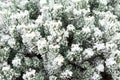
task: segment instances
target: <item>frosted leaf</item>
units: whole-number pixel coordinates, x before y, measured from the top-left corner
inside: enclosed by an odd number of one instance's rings
[[[115,10],[115,14],[117,14],[120,18],[120,4],[118,4],[117,6],[116,4]]]
[[[51,76],[50,75],[49,80],[57,80],[57,77],[55,76]]]
[[[112,56],[111,58],[110,58],[105,61],[106,65],[108,68],[114,64],[116,64],[116,62]]]
[[[68,6],[65,10],[65,12],[69,12],[73,10],[74,9],[73,6]]]
[[[111,41],[116,41],[120,39],[120,33],[116,33],[113,37]]]
[[[57,54],[53,52],[52,53],[48,53],[47,58],[48,61],[44,63],[46,64],[44,65],[46,70],[48,71],[48,74],[51,74],[49,75],[54,74],[56,73],[57,75],[58,71],[63,64],[64,60],[63,56]],[[45,59],[45,61],[46,61],[46,60]]]
[[[59,4],[54,4],[53,7],[54,10],[57,10],[63,8],[63,5]]]
[[[30,66],[32,64],[32,60],[29,58],[27,57],[24,59],[25,65]]]
[[[35,75],[35,72],[37,71],[33,70],[28,70],[30,71],[26,71],[26,73],[22,75],[24,76],[22,78],[25,80],[33,80]]]
[[[104,43],[95,43],[94,49],[97,49],[97,51],[105,49],[105,47]]]
[[[42,25],[43,23],[43,16],[38,16],[38,17],[35,22],[38,24]]]
[[[52,49],[59,49],[60,47],[60,45],[49,45],[49,48]]]
[[[54,37],[50,35],[51,36],[47,36],[47,40],[50,42],[53,42],[54,38]]]
[[[60,77],[63,78],[67,78],[72,77],[73,73],[73,72],[69,70],[64,70],[66,71],[62,72]]]
[[[10,66],[6,66],[2,68],[2,71],[9,71],[10,70]]]
[[[40,5],[41,7],[45,5],[46,3],[47,5],[47,0],[40,0]]]
[[[1,42],[3,42],[7,41],[7,40],[11,37],[8,35],[4,35],[3,37],[2,35]]]
[[[109,56],[114,57],[112,56],[116,57],[120,57],[120,51],[118,50],[112,50],[112,54]]]
[[[62,37],[58,37],[56,40],[56,42],[60,42],[62,39]]]
[[[64,35],[63,36],[65,37],[69,37],[69,32],[68,31],[64,31]]]
[[[95,19],[93,15],[92,17],[85,17],[84,21],[85,19],[85,27],[93,29],[91,28],[94,28],[93,25],[94,27],[94,23]]]
[[[100,3],[104,5],[107,5],[108,1],[109,0],[99,0]]]
[[[71,24],[69,24],[67,27],[68,32],[69,31],[71,31],[75,30],[75,27]]]
[[[15,57],[13,61],[12,59],[12,62],[13,66],[17,67],[21,65],[21,59],[20,59],[17,57]]]
[[[83,27],[82,30],[82,32],[87,34],[91,32],[90,28],[88,27]]]
[[[36,36],[34,32],[30,33],[26,33],[25,35],[22,35],[23,41],[23,43],[29,42],[30,41]]]
[[[103,34],[99,29],[100,28],[94,28],[95,33],[94,31],[95,38],[96,37],[102,37],[102,33]]]
[[[88,48],[84,50],[83,55],[86,57],[84,58],[89,58],[94,55],[94,53],[92,49],[90,48]]]
[[[104,70],[104,65],[103,64],[99,64],[96,68],[98,71],[103,72]]]
[[[13,38],[11,39],[10,40],[9,38],[8,43],[12,49],[15,45],[15,39]]]
[[[46,45],[47,47],[47,40],[46,42],[45,38],[40,39],[37,43],[38,49],[38,50],[44,48]]]
[[[53,8],[53,6],[55,2],[54,0],[49,0],[49,7],[52,8]]]
[[[25,9],[25,5],[30,1],[26,0],[22,0],[19,4],[18,6],[23,9]]]
[[[14,5],[11,1],[8,1],[4,2],[0,2],[0,4],[2,8],[6,8],[10,7]]]
[[[74,59],[73,55],[77,54],[76,53],[71,51],[68,51],[67,58],[71,61],[73,61],[73,57]]]
[[[57,54],[59,51],[60,45],[56,44],[57,45],[52,44],[50,45],[49,46],[49,51],[51,52],[55,52]]]
[[[100,75],[96,73],[94,73],[92,79],[93,80],[99,80],[100,79]]]
[[[105,26],[106,24],[106,23],[105,19],[101,19],[103,20],[99,20],[99,22],[101,26]]]
[[[114,43],[106,43],[106,49],[108,50],[117,49],[117,45]]]
[[[81,10],[74,9],[73,11],[74,13],[72,14],[77,15],[81,15],[82,11],[81,13]]]
[[[60,55],[59,55],[54,59],[53,64],[56,65],[61,66],[64,61],[64,58]]]
[[[40,33],[38,32],[30,32],[32,33],[27,33],[24,35],[22,35],[22,40],[24,44],[28,46],[28,48],[31,48],[31,50],[34,46],[35,48],[36,43],[39,39],[40,37]]]
[[[12,19],[19,19],[24,18],[28,16],[29,12],[25,10],[24,12],[20,11],[22,12],[15,14],[13,14],[9,17]]]
[[[79,47],[79,44],[72,44],[71,49],[71,51],[75,52],[76,51],[82,51],[82,48]]]

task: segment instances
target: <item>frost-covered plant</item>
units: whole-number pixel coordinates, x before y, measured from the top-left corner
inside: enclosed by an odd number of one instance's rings
[[[120,0],[0,0],[0,58],[0,80],[119,80],[120,78],[120,20]]]

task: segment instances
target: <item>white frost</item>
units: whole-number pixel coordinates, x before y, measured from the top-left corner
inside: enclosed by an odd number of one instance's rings
[[[116,62],[113,57],[110,58],[105,61],[107,67],[109,67],[115,64],[116,64]]]
[[[103,72],[104,70],[104,65],[103,64],[99,64],[96,68],[98,71]]]

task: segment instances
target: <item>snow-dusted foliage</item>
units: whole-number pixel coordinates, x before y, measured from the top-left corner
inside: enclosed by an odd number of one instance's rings
[[[0,0],[0,80],[120,80],[120,0]]]

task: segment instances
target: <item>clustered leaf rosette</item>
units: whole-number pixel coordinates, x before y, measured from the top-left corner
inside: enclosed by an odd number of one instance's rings
[[[1,0],[0,3],[0,61],[0,80],[69,80],[119,80],[120,78],[120,69],[119,71],[120,65],[120,27],[120,0],[33,0]]]

